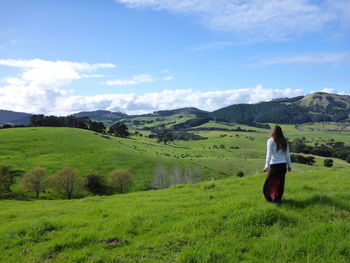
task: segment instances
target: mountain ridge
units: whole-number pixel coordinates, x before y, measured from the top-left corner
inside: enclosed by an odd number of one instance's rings
[[[174,115],[193,115],[197,118],[204,118],[208,117],[212,119],[228,122],[247,123],[268,122],[277,123],[293,123],[293,124],[317,121],[349,121],[350,109],[350,95],[344,95],[334,94],[323,92],[315,92],[306,95],[289,98],[279,98],[268,101],[251,104],[246,103],[234,104],[220,108],[211,112],[192,107],[188,107],[166,110],[160,110],[150,113],[135,115],[129,115],[125,113],[104,110],[88,111],[84,111],[72,114],[74,117],[88,117],[92,120],[97,121],[101,121],[109,125],[119,120],[140,117],[164,117]],[[4,110],[0,110],[0,125],[7,123],[18,125],[28,125],[31,114],[27,113]]]

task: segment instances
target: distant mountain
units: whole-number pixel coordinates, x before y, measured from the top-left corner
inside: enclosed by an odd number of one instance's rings
[[[292,124],[310,122],[329,121],[349,121],[350,109],[350,96],[346,95],[329,94],[322,92],[317,92],[304,96],[300,96],[292,98],[283,98],[274,100],[267,102],[262,102],[254,104],[237,104],[222,108],[215,111],[210,114],[212,118],[223,121],[243,123],[247,124],[258,123],[290,123]]]
[[[199,108],[191,107],[187,107],[183,108],[176,109],[170,110],[166,110],[154,111],[153,113],[138,115],[129,115],[130,118],[139,117],[166,117],[174,115],[190,115],[192,114],[198,116],[196,117],[208,116],[208,115],[210,112],[198,109]]]
[[[127,114],[120,112],[114,112],[103,110],[99,110],[95,111],[89,111],[81,112],[73,114],[73,116],[78,117],[87,117],[94,121],[98,121],[103,122],[107,125],[110,125],[119,120],[128,116]]]
[[[2,125],[8,123],[15,125],[28,125],[30,122],[30,117],[33,115],[27,113],[17,112],[6,110],[0,110],[0,125]]]
[[[162,126],[170,127],[173,125],[178,125],[175,127],[192,127],[213,120],[246,124],[256,126],[257,123],[278,123],[293,124],[310,122],[331,121],[343,122],[350,121],[350,96],[346,95],[340,95],[321,92],[316,92],[305,96],[301,96],[290,98],[281,98],[266,102],[262,102],[254,104],[236,104],[222,108],[212,112],[201,110],[194,107],[189,107],[177,109],[156,111],[152,113],[139,115],[130,115],[120,112],[114,112],[103,110],[79,112],[72,115],[76,117],[87,117],[95,121],[102,121],[108,126],[119,120],[122,120],[131,123],[139,123],[137,127],[139,128],[143,125],[150,126]],[[4,110],[0,110],[0,125],[7,123],[11,123],[15,125],[25,125],[29,124],[31,114]]]

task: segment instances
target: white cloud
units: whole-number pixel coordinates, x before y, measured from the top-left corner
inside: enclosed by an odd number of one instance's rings
[[[10,109],[18,111],[23,111],[36,113],[37,112],[46,113],[55,108],[60,98],[66,95],[68,92],[60,87],[69,84],[73,81],[87,77],[85,74],[95,71],[102,68],[113,68],[114,64],[97,64],[79,63],[64,61],[48,61],[39,59],[27,60],[14,60],[8,59],[6,60],[0,60],[0,66],[6,66],[18,68],[22,71],[17,77],[10,77],[5,79],[5,86],[0,87],[0,108],[5,109]]]
[[[197,17],[201,23],[214,30],[228,31],[243,35],[251,39],[255,38],[256,41],[269,39],[276,40],[283,40],[306,33],[320,31],[328,27],[337,27],[341,24],[349,24],[350,5],[348,0],[322,0],[318,1],[306,0],[181,0],[114,0],[131,8],[150,8],[156,10],[166,10],[175,13],[190,15]]]
[[[6,86],[0,87],[0,109],[6,109],[25,112],[64,115],[80,111],[104,109],[114,111],[122,111],[132,114],[145,113],[160,110],[171,109],[191,106],[210,111],[233,104],[240,103],[254,103],[282,97],[291,97],[301,95],[305,93],[302,89],[273,89],[265,88],[260,85],[254,88],[224,90],[220,91],[203,91],[188,89],[165,90],[158,92],[151,92],[143,94],[128,93],[124,94],[113,93],[90,96],[75,96],[71,94],[72,90],[63,88],[63,86],[69,84],[73,81],[89,77],[98,69],[115,67],[111,64],[97,64],[79,63],[63,61],[48,61],[37,59],[32,60],[0,60],[0,66],[5,66],[16,67],[22,71],[17,77],[9,77],[4,80]]]
[[[325,88],[320,91],[322,92],[331,93],[335,93],[335,90],[332,88]]]
[[[282,57],[278,57],[267,59],[262,60],[254,64],[253,66],[275,65],[292,64],[317,64],[326,63],[334,65],[337,65],[350,62],[350,52],[340,52],[338,53],[331,53],[309,54],[303,54],[299,55]]]
[[[116,80],[112,80],[106,81],[106,85],[110,85],[110,86],[114,85],[121,86],[132,85],[136,85],[146,83],[150,83],[155,82],[155,80],[151,75],[147,74],[141,74],[143,75],[138,75],[131,77],[133,78],[128,79],[120,80],[122,79]]]
[[[57,114],[67,114],[87,110],[91,110],[104,109],[114,111],[122,111],[131,114],[135,114],[146,113],[158,110],[172,109],[186,107],[196,107],[201,109],[210,111],[233,104],[240,103],[254,103],[262,101],[267,101],[275,98],[286,97],[291,97],[301,95],[305,93],[302,89],[268,89],[259,85],[254,88],[225,90],[223,91],[198,91],[190,89],[164,90],[160,92],[154,92],[138,95],[134,93],[122,94],[105,94],[93,96],[70,96],[60,99],[55,108],[51,109],[50,113]]]
[[[163,78],[163,80],[168,81],[170,81],[174,79],[174,76],[167,76]]]

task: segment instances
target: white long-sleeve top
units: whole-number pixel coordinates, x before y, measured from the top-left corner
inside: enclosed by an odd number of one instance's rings
[[[277,146],[273,139],[274,138],[270,138],[269,140],[268,138],[267,145],[266,160],[265,169],[268,169],[270,166],[272,164],[287,163],[288,167],[288,168],[292,168],[291,159],[288,145],[286,151],[284,151],[281,149],[277,151]]]

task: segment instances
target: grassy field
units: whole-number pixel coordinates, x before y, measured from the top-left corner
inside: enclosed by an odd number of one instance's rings
[[[0,200],[0,262],[151,262],[277,262],[350,262],[350,188],[350,164],[335,158],[333,168],[323,168],[323,158],[317,157],[315,166],[294,164],[293,172],[287,175],[284,205],[278,209],[263,199],[262,188],[265,176],[261,172],[264,162],[266,142],[269,132],[200,131],[196,133],[209,139],[204,140],[172,143],[168,145],[158,144],[155,139],[137,136],[126,139],[113,137],[107,139],[90,131],[66,128],[18,128],[0,130],[0,163],[25,172],[37,167],[44,167],[50,176],[65,167],[77,168],[82,177],[94,170],[105,176],[115,169],[129,169],[134,175],[132,193],[122,195],[95,197],[71,200]],[[201,168],[203,183],[189,185],[177,185],[165,190],[143,191],[151,181],[156,163],[163,163],[169,169],[175,166]],[[350,132],[312,132],[308,130],[297,130],[291,125],[284,125],[284,130],[289,140],[305,136],[308,141],[324,143],[331,139],[350,143]],[[240,178],[235,176],[238,171],[243,171],[246,177]]]
[[[284,204],[278,209],[263,199],[262,190],[264,175],[241,178],[232,178],[190,185],[180,185],[164,190],[151,191],[104,197],[91,197],[77,200],[27,201],[1,200],[0,205],[0,262],[151,262],[277,262],[293,262],[338,263],[350,261],[350,188],[350,170],[334,170],[330,172],[325,171],[315,172],[293,173],[287,174]]]
[[[132,191],[147,189],[152,179],[154,167],[158,163],[162,163],[169,169],[175,166],[183,167],[197,167],[201,169],[201,175],[203,180],[226,178],[236,175],[237,171],[243,171],[247,176],[259,174],[264,164],[266,141],[269,135],[269,131],[261,132],[201,131],[196,133],[209,139],[189,142],[179,141],[166,145],[157,143],[155,139],[150,139],[146,137],[133,136],[129,139],[111,137],[107,139],[90,131],[68,128],[18,128],[14,129],[0,129],[0,163],[27,172],[34,168],[41,167],[46,169],[49,176],[66,167],[76,168],[83,177],[92,171],[96,171],[105,176],[115,169],[128,169],[134,174]],[[292,126],[284,126],[287,135],[290,140],[304,136],[311,141],[325,142],[331,138],[350,143],[350,132],[338,133],[328,132],[319,133],[297,130]],[[316,157],[316,165],[312,166],[295,164],[295,172],[324,170],[322,157]],[[350,167],[344,160],[334,159],[334,169],[342,169]]]

